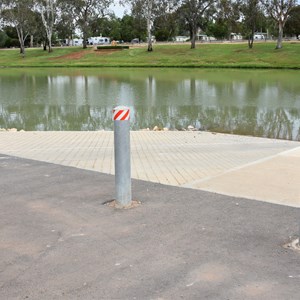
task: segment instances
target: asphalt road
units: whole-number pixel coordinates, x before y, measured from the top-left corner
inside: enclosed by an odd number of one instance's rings
[[[250,200],[197,190],[166,185],[133,179],[133,198],[143,203],[134,209],[124,210],[116,209],[102,204],[114,198],[114,177],[102,173],[31,160],[0,155],[0,299],[265,299],[299,299],[300,269],[300,251],[283,247],[298,237],[299,208]]]

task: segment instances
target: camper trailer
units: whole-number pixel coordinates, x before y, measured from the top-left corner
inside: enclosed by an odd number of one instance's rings
[[[75,38],[73,39],[60,39],[59,41],[61,46],[82,46],[83,44],[83,39]]]
[[[73,45],[76,46],[82,46],[83,44],[83,39],[74,38],[72,41]]]
[[[88,44],[91,45],[101,45],[110,44],[110,38],[108,37],[104,37],[101,36],[97,37],[92,37],[88,38]]]

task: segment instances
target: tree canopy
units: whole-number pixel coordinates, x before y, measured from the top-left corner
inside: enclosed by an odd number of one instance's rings
[[[133,40],[138,41],[147,41],[147,51],[153,51],[153,44],[154,40],[165,41],[171,41],[177,36],[189,36],[191,48],[195,48],[197,40],[202,36],[208,35],[218,39],[231,39],[234,34],[241,34],[248,42],[249,48],[253,48],[254,36],[259,31],[264,31],[264,36],[271,32],[278,38],[276,48],[281,48],[284,35],[299,36],[300,32],[300,9],[297,5],[297,0],[118,0],[120,2],[130,7],[130,12],[121,17],[116,16],[111,8],[116,0],[1,0],[0,7],[0,47],[7,47],[15,45],[17,36],[21,54],[25,56],[25,46],[39,45],[43,44],[45,50],[47,45],[50,53],[54,44],[70,44],[69,41],[75,38],[81,38],[83,48],[87,47],[88,38],[92,36],[106,36],[114,40],[129,42]],[[16,37],[12,33],[8,28],[14,28]],[[60,43],[65,39],[69,43]],[[275,27],[278,32],[273,32]]]

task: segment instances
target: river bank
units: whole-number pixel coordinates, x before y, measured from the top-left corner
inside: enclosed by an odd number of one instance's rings
[[[154,45],[154,51],[149,53],[145,44],[144,45],[132,46],[128,49],[118,50],[109,49],[105,50],[98,50],[93,47],[83,49],[80,47],[65,47],[55,48],[51,54],[39,48],[27,49],[25,57],[20,56],[19,49],[4,49],[0,50],[0,67],[13,67],[17,68],[26,67],[88,67],[92,68],[97,67],[124,67],[128,68],[139,67],[148,67],[152,68],[159,67],[206,68],[248,68],[271,69],[300,69],[300,42],[295,41],[293,42],[285,42],[282,49],[275,50],[275,43],[271,42],[265,42],[255,43],[253,49],[248,49],[247,43],[197,44],[196,49],[190,49],[189,43],[181,44],[158,44]]]

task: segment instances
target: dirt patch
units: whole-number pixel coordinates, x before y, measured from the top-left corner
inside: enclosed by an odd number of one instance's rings
[[[52,60],[78,60],[82,58],[88,54],[104,55],[108,55],[114,53],[115,51],[119,51],[123,49],[103,49],[99,50],[95,49],[90,49],[92,50],[84,50],[72,53],[67,54],[53,58],[49,58]]]
[[[112,208],[121,209],[130,209],[135,208],[141,205],[141,202],[137,200],[132,200],[130,204],[126,206],[123,206],[120,204],[115,200],[112,200],[108,201],[102,204]]]
[[[56,57],[52,58],[49,59],[51,60],[75,60],[80,59],[88,53],[90,53],[93,51],[86,51],[82,50],[82,51],[71,53]]]
[[[296,239],[284,245],[283,247],[287,249],[295,250],[300,251],[300,239]]]

